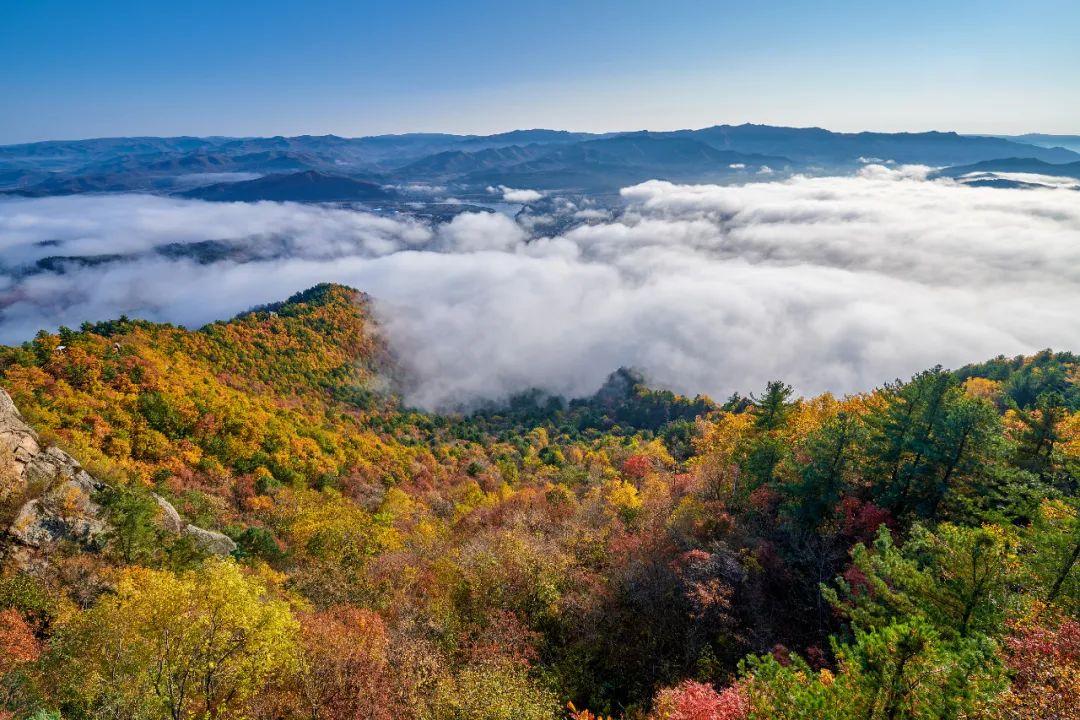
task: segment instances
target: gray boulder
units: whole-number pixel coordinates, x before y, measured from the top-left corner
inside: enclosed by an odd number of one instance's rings
[[[18,478],[22,478],[26,466],[41,450],[37,434],[26,424],[14,403],[8,394],[0,388],[0,445],[4,446],[11,454],[15,467],[15,472]]]
[[[109,528],[103,517],[102,507],[93,500],[93,494],[104,487],[79,468],[72,476],[64,477],[61,470],[47,485],[41,497],[27,502],[21,507],[9,530],[12,537],[23,545],[38,548],[60,540],[71,540],[86,545],[91,545],[108,532]],[[36,470],[44,472],[48,465],[40,462]]]
[[[231,554],[237,549],[237,545],[232,539],[221,533],[204,529],[193,525],[187,525],[184,532],[204,551],[215,555],[226,556]]]
[[[8,394],[0,388],[0,442],[11,453],[16,487],[6,489],[11,494],[41,493],[38,497],[23,504],[7,532],[18,542],[37,549],[57,540],[66,539],[90,545],[109,529],[102,518],[102,509],[93,499],[94,493],[105,487],[85,472],[74,458],[56,447],[42,447],[38,435],[27,425]]]
[[[172,533],[177,534],[183,533],[187,525],[173,505],[157,494],[152,494],[161,511],[161,522],[165,529]]]
[[[205,552],[222,556],[231,555],[237,548],[235,542],[225,535],[219,532],[207,530],[197,526],[186,523],[181,517],[173,505],[163,498],[154,493],[154,498],[161,510],[161,521],[164,528],[175,534],[185,534],[192,538],[197,546]]]

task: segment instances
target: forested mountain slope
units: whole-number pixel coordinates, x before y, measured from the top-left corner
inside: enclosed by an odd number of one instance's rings
[[[1068,353],[997,359],[951,372],[936,368],[861,396],[796,398],[784,383],[722,401],[649,389],[633,371],[619,369],[594,397],[570,401],[533,392],[464,416],[409,411],[394,397],[395,360],[379,341],[365,297],[349,288],[325,285],[196,331],[126,319],[68,330],[0,351],[0,383],[41,439],[70,454],[97,484],[88,497],[101,530],[89,538],[65,532],[78,516],[53,497],[55,537],[27,555],[16,531],[5,533],[0,606],[0,715],[77,718],[594,718],[593,713],[636,718],[1068,718],[1080,701],[1080,525],[1076,482],[1080,467],[1079,360]],[[24,478],[16,442],[0,442],[3,525],[48,490]],[[159,498],[175,507],[181,522],[224,533],[237,543],[232,558],[222,558],[175,533]]]

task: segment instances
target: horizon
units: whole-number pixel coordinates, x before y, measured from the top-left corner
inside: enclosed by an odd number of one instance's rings
[[[259,134],[201,134],[183,133],[170,135],[150,134],[116,135],[104,135],[80,137],[53,137],[17,142],[0,142],[0,147],[52,143],[79,142],[147,138],[187,138],[232,140],[311,137],[316,138],[332,137],[347,140],[356,140],[368,138],[446,135],[467,138],[495,137],[516,132],[536,132],[543,131],[593,135],[625,135],[647,133],[668,133],[684,131],[694,131],[716,127],[743,127],[747,126],[766,127],[791,130],[819,130],[842,135],[877,134],[884,135],[919,135],[932,134],[955,135],[966,137],[1022,138],[1035,136],[1073,138],[1080,137],[1080,129],[1075,132],[1047,132],[1036,130],[1014,133],[970,132],[941,128],[894,130],[867,129],[855,130],[841,130],[820,125],[804,125],[800,126],[752,122],[721,122],[698,126],[688,126],[665,128],[644,128],[625,130],[586,130],[541,126],[517,127],[489,132],[449,132],[437,130],[420,130],[404,132],[380,132],[357,135],[344,135],[333,132],[321,133],[310,132]]]

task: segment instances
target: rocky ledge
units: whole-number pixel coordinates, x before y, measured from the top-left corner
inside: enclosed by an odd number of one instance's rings
[[[109,535],[110,527],[104,510],[95,500],[96,495],[109,487],[90,475],[69,454],[54,446],[43,446],[38,435],[25,421],[9,395],[0,388],[0,450],[6,457],[0,458],[6,466],[0,485],[0,500],[27,498],[18,509],[6,531],[6,541],[0,539],[0,546],[13,545],[13,556],[18,560],[64,540],[74,542],[88,548],[95,547]],[[221,555],[231,554],[236,548],[235,543],[225,535],[186,523],[173,506],[162,497],[154,495],[161,510],[160,521],[165,529],[176,534],[187,534],[206,552]]]

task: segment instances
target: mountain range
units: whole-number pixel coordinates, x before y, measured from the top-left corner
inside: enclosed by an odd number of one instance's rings
[[[943,132],[905,133],[839,133],[819,128],[792,128],[745,124],[661,132],[647,131],[595,134],[542,129],[519,130],[491,135],[411,134],[348,138],[333,135],[259,138],[193,137],[140,137],[41,142],[0,147],[0,192],[31,197],[106,192],[151,192],[219,200],[275,199],[314,202],[385,199],[392,193],[376,186],[393,186],[414,193],[429,185],[451,185],[468,193],[496,186],[593,193],[613,192],[620,187],[650,179],[664,179],[679,182],[737,182],[753,177],[849,172],[871,162],[956,167],[1021,158],[1041,163],[1041,174],[1069,174],[1068,166],[1080,161],[1080,151],[1052,144],[1053,136],[989,137]],[[1061,136],[1064,146],[1072,136]]]
[[[1080,152],[1080,135],[1045,134],[1039,133],[1029,133],[1027,134],[1012,136],[1002,136],[1000,137],[1018,142],[1043,147],[1060,147],[1071,150],[1076,152]]]
[[[956,178],[976,173],[1020,173],[1062,177],[1080,178],[1080,161],[1056,164],[1033,158],[1007,158],[977,162],[972,164],[945,168],[934,173],[935,177],[951,177]]]

